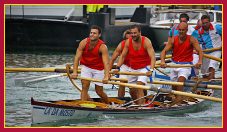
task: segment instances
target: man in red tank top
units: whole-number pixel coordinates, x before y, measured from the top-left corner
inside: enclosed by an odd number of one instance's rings
[[[103,83],[96,83],[95,82],[95,87],[96,93],[106,102],[104,103],[109,103],[107,95],[104,93],[103,88],[103,84],[108,82],[109,78],[109,60],[108,51],[107,47],[102,40],[99,39],[101,35],[101,28],[95,25],[91,27],[89,38],[86,38],[81,41],[77,49],[77,51],[74,60],[73,72],[70,77],[76,79],[78,75],[77,71],[78,69],[79,62],[80,60],[81,70],[81,77],[89,78],[102,79],[103,79]],[[82,85],[81,100],[85,101],[89,100],[88,91],[90,85],[90,81],[86,80],[81,80]]]
[[[161,53],[161,67],[164,68],[167,66],[165,62],[165,58],[167,51],[172,50],[173,50],[172,60],[177,64],[192,64],[193,58],[193,48],[198,52],[199,56],[199,61],[195,64],[195,68],[200,68],[200,67],[202,63],[202,59],[203,53],[199,45],[197,40],[193,37],[189,35],[187,35],[188,25],[187,23],[183,22],[182,21],[179,25],[179,36],[172,37],[172,39],[170,39],[168,43],[165,47]],[[184,82],[186,81],[191,73],[191,68],[174,68],[173,70],[172,68],[171,76],[170,76],[173,81]],[[182,91],[183,91],[183,86],[172,86],[173,90]],[[176,96],[176,101],[174,101],[174,105],[182,100],[182,97],[180,96]]]
[[[123,50],[125,43],[126,40],[131,37],[131,33],[130,30],[126,30],[123,34],[123,38],[124,40],[119,43],[117,47],[113,53],[113,54],[110,61],[110,70],[111,70],[115,60],[116,60],[118,56],[120,56]],[[129,58],[126,57],[126,58],[123,65],[121,66],[120,71],[123,72],[128,72],[129,67],[129,63],[128,65]],[[118,92],[118,96],[119,98],[123,98],[125,94],[125,86],[119,86]],[[123,78],[127,79],[127,75],[120,75],[119,78]],[[127,83],[126,81],[125,83]]]
[[[133,25],[130,29],[131,34],[131,38],[127,39],[122,53],[119,59],[117,66],[118,67],[122,66],[123,63],[127,55],[129,59],[129,71],[134,72],[145,72],[147,73],[147,76],[135,76],[128,76],[128,79],[129,83],[135,83],[139,85],[145,85],[147,82],[147,77],[148,76],[151,76],[155,65],[155,53],[152,45],[150,40],[147,37],[141,36],[141,29],[139,25]],[[140,97],[144,97],[144,92],[142,89],[130,88],[130,94],[133,100],[140,98],[142,98],[135,102],[138,104],[143,104],[145,103],[145,99]]]

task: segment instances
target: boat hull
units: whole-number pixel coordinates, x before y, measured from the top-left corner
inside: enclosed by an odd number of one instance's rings
[[[122,107],[117,109],[115,108],[92,108],[73,106],[68,106],[56,104],[50,101],[51,102],[44,102],[36,101],[32,99],[31,101],[32,107],[32,124],[42,123],[49,122],[66,120],[89,119],[95,118],[96,119],[104,116],[120,118],[123,117],[131,117],[129,118],[136,117],[148,116],[165,115],[176,115],[193,112],[199,111],[205,107],[203,107],[204,101],[203,99],[197,99],[197,101],[192,103],[192,102],[188,104],[183,104],[179,106],[178,105],[171,107]],[[68,102],[70,102],[69,99]]]
[[[102,115],[102,112],[97,111],[85,110],[81,110],[73,108],[67,108],[51,106],[47,106],[33,105],[32,108],[32,123],[40,123],[49,122],[65,120],[72,120],[86,118],[94,118]]]

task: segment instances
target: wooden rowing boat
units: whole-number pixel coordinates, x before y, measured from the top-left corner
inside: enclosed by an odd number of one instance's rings
[[[184,99],[180,104],[176,104],[172,106],[167,106],[172,102],[172,98],[174,98],[172,94],[161,93],[156,95],[158,96],[152,95],[146,97],[146,100],[150,100],[154,97],[156,98],[149,104],[141,106],[135,105],[130,103],[131,100],[128,96],[120,100],[114,97],[110,98],[111,105],[102,103],[101,98],[93,98],[93,101],[81,101],[80,99],[74,100],[69,100],[47,101],[37,101],[32,98],[31,97],[32,113],[32,123],[34,124],[48,122],[67,120],[71,120],[89,118],[97,118],[101,116],[122,117],[132,117],[154,115],[168,115],[184,113],[193,112],[199,107],[201,108],[205,101],[202,99],[186,97]],[[202,91],[196,93],[198,94],[208,96],[213,96],[213,90],[209,89]]]
[[[204,102],[206,102],[205,99],[221,102],[221,99],[212,97],[215,91],[211,89],[199,90],[194,90],[195,94],[191,94],[189,93],[171,90],[158,89],[146,86],[123,83],[108,81],[109,84],[113,84],[125,86],[129,87],[139,88],[149,90],[156,91],[157,93],[150,95],[145,98],[147,103],[148,104],[142,105],[135,105],[133,104],[135,100],[132,102],[130,97],[126,97],[120,100],[114,97],[109,98],[110,104],[104,104],[100,98],[92,98],[92,101],[81,101],[80,99],[72,100],[43,101],[38,101],[31,98],[32,112],[32,122],[33,124],[49,122],[58,121],[81,119],[92,118],[99,118],[100,116],[123,117],[127,117],[155,115],[166,115],[179,114],[184,113],[193,112],[199,108],[203,107]],[[184,97],[183,100],[178,103],[174,104],[175,99],[175,95]],[[78,77],[79,79],[83,79],[97,82],[101,82],[102,80],[87,78]],[[69,71],[69,66],[67,71]],[[66,73],[69,74],[69,72]]]

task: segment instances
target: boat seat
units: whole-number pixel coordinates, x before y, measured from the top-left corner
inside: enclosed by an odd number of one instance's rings
[[[72,101],[68,101],[70,102],[66,101],[58,101],[54,103],[57,104],[69,106],[85,107],[87,107],[91,108],[92,107],[93,108],[98,107],[103,108],[107,108],[108,106],[108,104],[101,103],[92,101],[87,101],[76,100]]]
[[[54,103],[56,104],[69,106],[79,106],[79,105],[73,102],[62,101],[58,101]]]

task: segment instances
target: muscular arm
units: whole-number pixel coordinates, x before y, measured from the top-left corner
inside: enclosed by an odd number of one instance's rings
[[[129,42],[130,41],[126,40],[124,48],[121,55],[120,55],[117,65],[119,68],[123,63],[127,54],[128,54]]]
[[[77,72],[79,63],[79,59],[80,60],[84,49],[86,45],[86,39],[85,39],[81,41],[77,49],[76,54],[74,58],[73,73],[71,77],[74,78],[78,77],[77,76]]]
[[[118,56],[120,56],[121,53],[123,49],[122,50],[122,46],[120,42],[118,46],[119,47],[117,47],[113,53],[113,54],[110,61],[110,69],[108,70],[111,70],[114,63],[114,62]]]
[[[172,42],[172,38],[167,40],[169,41],[168,42],[164,49],[162,51],[160,55],[161,61],[161,66],[164,67],[165,67],[165,57],[167,52],[172,49],[173,45]]]
[[[109,59],[108,50],[106,45],[102,44],[100,47],[99,51],[102,55],[102,58],[104,66],[104,72],[105,76],[104,74],[104,80],[108,80],[109,76]]]
[[[196,51],[198,52],[199,56],[199,60],[197,64],[196,65],[196,66],[198,69],[201,65],[202,64],[203,52],[200,46],[199,45],[198,40],[196,40],[192,35],[190,38],[190,42],[193,46]]]
[[[151,60],[151,63],[150,68],[153,69],[154,69],[156,60],[155,56],[155,52],[152,45],[151,41],[147,38],[145,40],[145,46],[144,44],[146,51],[147,49],[147,52]]]

